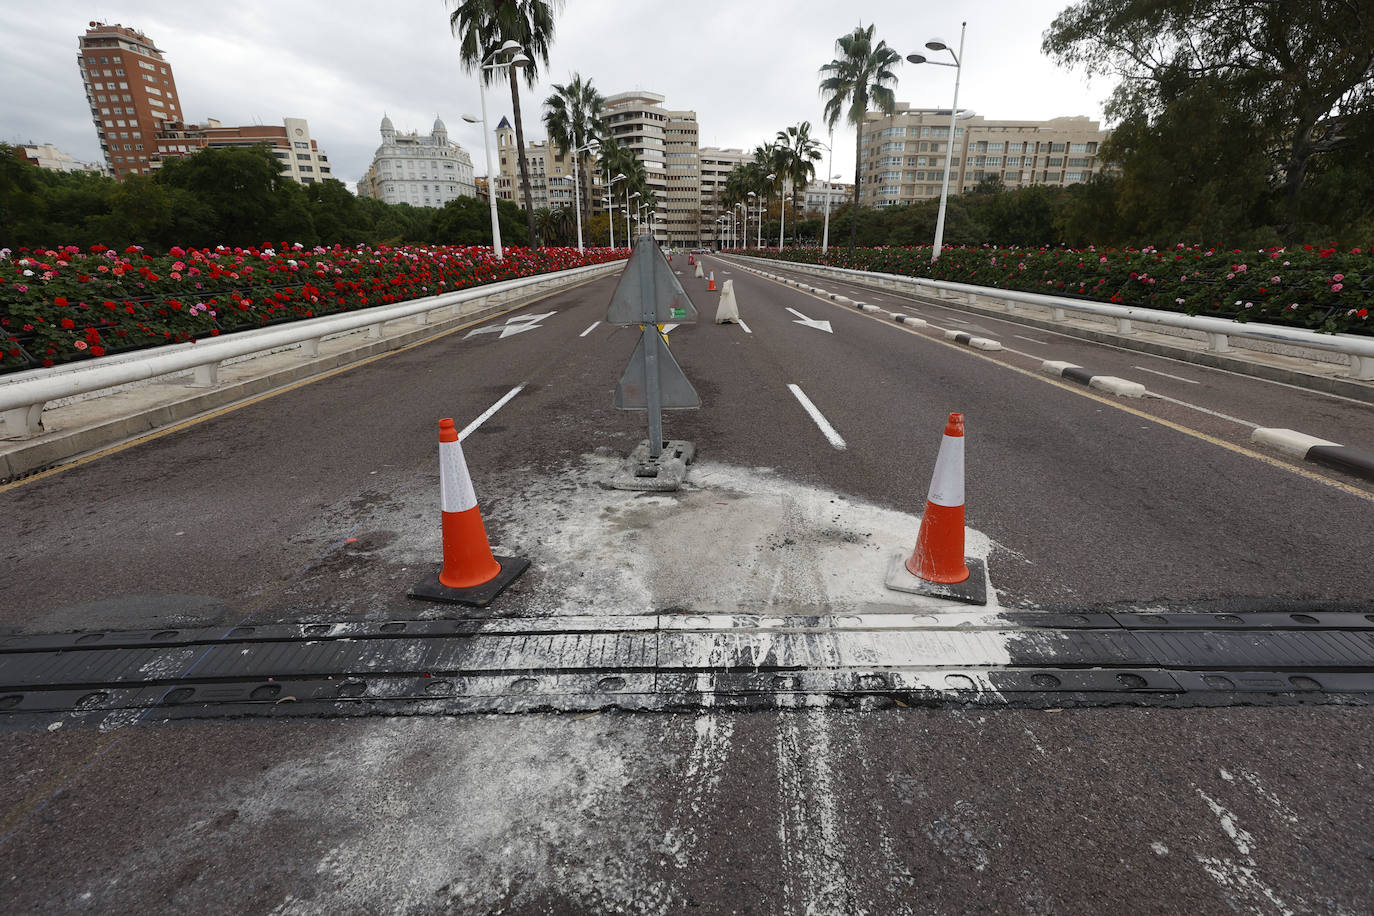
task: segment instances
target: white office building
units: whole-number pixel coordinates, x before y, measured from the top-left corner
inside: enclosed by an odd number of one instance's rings
[[[390,204],[406,203],[419,207],[440,207],[457,197],[477,197],[472,160],[468,152],[449,138],[444,122],[436,118],[430,135],[421,135],[417,132],[398,133],[389,117],[383,117],[380,127],[383,143],[377,150],[368,172],[358,184],[359,196],[378,198]]]

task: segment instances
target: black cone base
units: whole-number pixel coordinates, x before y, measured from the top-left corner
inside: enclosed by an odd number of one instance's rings
[[[500,567],[500,572],[489,581],[470,588],[451,588],[440,583],[437,570],[408,592],[408,597],[425,600],[476,607],[486,607],[512,582],[530,566],[530,561],[525,558],[494,556]]]
[[[986,566],[983,560],[965,556],[965,564],[971,572],[969,578],[959,583],[950,584],[936,583],[916,577],[905,568],[906,555],[896,555],[890,566],[885,582],[886,587],[895,590],[976,605],[987,604],[986,585]]]

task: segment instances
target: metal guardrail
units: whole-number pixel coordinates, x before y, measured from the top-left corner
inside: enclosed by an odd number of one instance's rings
[[[1239,322],[1227,319],[1185,315],[1161,310],[1087,302],[1063,297],[900,275],[863,271],[741,255],[728,255],[757,264],[779,266],[821,276],[847,279],[881,288],[909,288],[919,293],[923,287],[933,290],[936,298],[946,298],[945,294],[964,295],[970,304],[980,297],[1002,301],[1006,311],[1013,314],[1018,303],[1050,309],[1052,320],[1062,321],[1070,310],[1114,319],[1118,333],[1131,334],[1133,322],[1162,325],[1203,332],[1206,336],[1208,349],[1218,353],[1230,352],[1229,337],[1238,337],[1344,354],[1350,358],[1349,378],[1374,381],[1374,338],[1348,334],[1330,334],[1263,323]]]
[[[300,345],[303,358],[317,357],[321,339],[367,328],[369,338],[382,338],[384,326],[389,322],[457,306],[461,316],[464,306],[493,297],[537,291],[623,268],[625,261],[617,260],[529,277],[502,281],[435,296],[234,333],[211,339],[119,354],[71,364],[10,374],[0,381],[0,413],[6,438],[29,438],[42,432],[41,413],[47,402],[193,369],[195,387],[215,387],[220,364],[228,360]]]

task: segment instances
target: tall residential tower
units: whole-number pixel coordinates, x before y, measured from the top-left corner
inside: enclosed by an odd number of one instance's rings
[[[79,49],[78,62],[93,120],[108,167],[115,177],[121,179],[130,174],[148,174],[156,150],[155,135],[166,121],[182,121],[183,115],[171,68],[151,39],[137,29],[92,21],[83,37],[78,35]]]

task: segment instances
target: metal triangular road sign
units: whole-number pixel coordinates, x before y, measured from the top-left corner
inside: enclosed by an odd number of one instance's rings
[[[700,398],[678,364],[667,346],[657,347],[657,359],[660,399],[660,407],[667,409],[692,409],[700,407]],[[615,391],[614,408],[625,410],[647,410],[646,349],[644,334],[656,333],[656,329],[647,329],[641,335],[636,349]]]
[[[789,307],[785,309],[799,319],[793,322],[809,327],[815,328],[822,331],[833,334],[831,323],[826,320],[811,319],[795,309]]]
[[[697,321],[697,312],[667,261],[652,238],[646,234],[636,241],[632,255],[611,299],[606,318],[608,323],[621,325],[679,323],[689,323]]]

